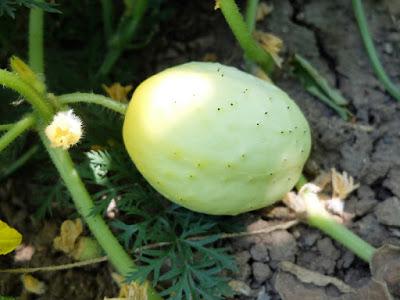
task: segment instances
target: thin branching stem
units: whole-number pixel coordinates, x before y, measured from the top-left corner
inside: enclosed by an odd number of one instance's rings
[[[30,10],[29,23],[29,62],[30,66],[35,73],[44,74],[44,62],[43,39],[43,33],[44,13],[42,9],[38,8],[33,8]]]
[[[270,54],[263,49],[257,42],[252,35],[247,26],[234,0],[218,0],[219,6],[229,26],[245,53],[248,58],[252,60],[256,63],[260,65],[267,74],[271,74],[274,68],[274,62]]]
[[[76,92],[78,93],[65,94],[57,97],[58,101],[62,104],[83,103],[90,103],[99,105],[114,111],[123,115],[125,114],[127,108],[127,104],[122,103],[112,99],[104,96],[91,93],[82,93]]]
[[[247,0],[246,10],[245,17],[245,21],[247,25],[249,32],[253,32],[255,28],[256,22],[256,17],[259,0]]]
[[[19,121],[13,124],[13,126],[4,134],[0,137],[0,152],[1,152],[10,144],[24,132],[30,128],[35,124],[35,118],[33,114],[29,114],[23,118]]]
[[[376,50],[369,32],[366,18],[361,0],[352,0],[353,8],[357,21],[362,39],[371,63],[375,73],[390,95],[391,95],[398,101],[400,101],[400,88],[395,85],[390,79],[386,73],[380,61]]]
[[[8,177],[20,168],[27,162],[37,153],[39,149],[39,145],[34,145],[9,165],[0,171],[0,181]]]
[[[14,123],[9,123],[7,124],[0,124],[0,131],[6,131],[10,129],[14,126]]]

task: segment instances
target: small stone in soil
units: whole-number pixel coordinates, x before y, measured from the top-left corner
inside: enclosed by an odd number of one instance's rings
[[[392,191],[392,193],[398,197],[400,197],[400,180],[399,182],[400,174],[400,168],[392,168],[389,172],[387,177],[385,181],[383,182],[383,186],[387,187],[388,188]]]
[[[353,262],[355,257],[353,253],[349,251],[345,251],[343,256],[338,260],[336,265],[338,269],[345,269],[349,268],[352,263]]]
[[[379,246],[383,244],[383,243],[388,237],[388,233],[384,227],[378,221],[376,217],[372,214],[368,214],[368,215],[364,217],[355,224],[355,228],[357,229],[357,233],[368,242],[375,246]]]
[[[296,241],[292,235],[288,231],[284,230],[279,230],[271,233],[263,237],[263,241],[265,242],[267,247],[269,250],[270,257],[272,261],[271,263],[271,267],[275,268],[278,262],[286,260],[293,262],[295,254],[297,251],[297,245]]]
[[[264,264],[260,262],[255,262],[252,264],[253,274],[254,279],[257,283],[261,283],[265,281],[269,278],[270,278],[272,274],[271,270],[267,264]]]
[[[262,243],[258,243],[260,244],[255,244],[255,245],[251,247],[250,252],[252,258],[256,261],[265,262],[269,261],[269,257],[267,247]]]
[[[239,270],[235,277],[239,280],[246,280],[251,274],[251,268],[248,262],[251,256],[250,255],[248,251],[242,251],[235,254],[235,259],[237,263],[238,267],[238,271]]]
[[[375,210],[375,214],[379,222],[380,223],[385,225],[396,226],[400,227],[400,200],[396,197],[391,197],[378,204]]]

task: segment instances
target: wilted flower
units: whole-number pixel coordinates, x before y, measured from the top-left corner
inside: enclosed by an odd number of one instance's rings
[[[46,135],[50,141],[52,147],[60,147],[66,150],[77,143],[78,143],[83,133],[82,128],[82,122],[78,116],[76,116],[72,110],[57,113],[54,118],[51,124],[46,127],[45,132]]]

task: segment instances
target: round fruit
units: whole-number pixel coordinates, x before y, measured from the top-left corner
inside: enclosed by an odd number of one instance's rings
[[[131,158],[141,173],[156,190],[172,201],[194,211],[217,215],[234,215],[267,206],[281,199],[284,194],[291,190],[301,175],[302,169],[310,151],[311,141],[309,125],[297,105],[281,90],[272,84],[231,67],[215,63],[193,62],[171,68],[157,74],[144,81],[135,91],[127,111],[123,128],[124,143]]]

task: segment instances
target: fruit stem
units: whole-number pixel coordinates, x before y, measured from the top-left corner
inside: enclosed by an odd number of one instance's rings
[[[39,135],[59,173],[71,195],[75,205],[79,213],[85,220],[94,236],[108,256],[110,261],[120,274],[126,277],[135,270],[136,266],[131,258],[119,243],[101,216],[93,213],[94,208],[94,204],[77,171],[74,166],[70,156],[68,152],[60,148],[55,148],[51,147],[47,138],[41,129]],[[152,287],[148,283],[148,300],[162,299]]]
[[[316,227],[346,247],[359,257],[367,262],[371,262],[372,257],[376,249],[368,243],[352,232],[342,224],[338,223],[330,213],[326,210],[324,205],[321,200],[317,195],[315,191],[313,191],[309,184],[303,186],[299,194],[304,204],[305,211],[301,214],[309,225]]]
[[[29,21],[29,54],[28,52],[29,58],[29,64],[32,69],[35,73],[44,74],[44,65],[43,42],[43,29],[44,17],[43,19],[44,14],[43,10],[35,7],[36,8],[31,8],[30,12]],[[40,3],[43,0],[39,0]]]
[[[388,92],[398,101],[400,101],[400,89],[391,81],[389,77],[386,73],[380,61],[375,48],[369,32],[367,23],[366,18],[361,0],[352,0],[353,8],[363,42],[375,73]]]
[[[5,134],[0,137],[0,152],[2,151],[10,144],[19,136],[25,131],[32,127],[36,121],[34,116],[32,115],[34,114],[30,114],[28,115],[27,115],[19,121],[13,124],[13,125]]]
[[[274,68],[274,62],[272,58],[269,53],[264,50],[256,41],[253,37],[246,24],[234,0],[216,0],[229,26],[246,55],[250,59],[254,61],[260,65],[264,70],[267,74],[271,74]]]
[[[107,97],[100,95],[89,93],[82,93],[76,92],[78,93],[65,94],[57,97],[58,101],[62,104],[81,103],[91,103],[95,104],[100,105],[123,115],[124,116],[127,108],[127,104],[122,103]]]

